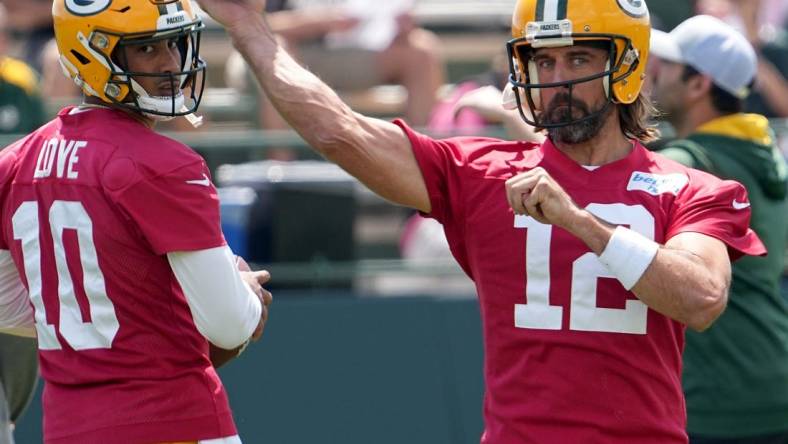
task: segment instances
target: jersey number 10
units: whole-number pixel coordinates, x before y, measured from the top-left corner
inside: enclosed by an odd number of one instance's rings
[[[58,201],[53,202],[49,210],[49,221],[54,249],[54,257],[58,276],[59,328],[61,336],[75,350],[110,348],[119,327],[113,304],[107,296],[105,280],[100,268],[93,239],[92,221],[80,202]],[[40,240],[39,207],[38,201],[25,201],[16,211],[12,219],[14,238],[21,241],[25,272],[28,282],[30,297],[35,308],[35,320],[40,350],[56,350],[62,348],[55,332],[55,326],[47,322],[42,293],[42,252]],[[77,234],[84,289],[89,304],[90,322],[84,322],[77,299],[71,272],[68,266],[62,233],[67,229],[75,230]]]

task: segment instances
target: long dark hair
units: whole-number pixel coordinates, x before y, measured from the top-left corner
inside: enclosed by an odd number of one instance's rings
[[[618,107],[619,120],[620,126],[626,137],[636,139],[643,143],[653,142],[660,137],[660,133],[653,119],[660,114],[649,97],[641,92],[635,101],[630,104],[619,104]]]

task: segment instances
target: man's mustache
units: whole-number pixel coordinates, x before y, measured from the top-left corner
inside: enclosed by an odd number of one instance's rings
[[[587,105],[583,102],[572,97],[567,93],[559,93],[553,97],[549,104],[546,111],[549,115],[553,114],[556,109],[561,106],[565,106],[569,107],[571,105],[571,109],[577,109],[581,111],[585,114],[588,114],[589,112]]]

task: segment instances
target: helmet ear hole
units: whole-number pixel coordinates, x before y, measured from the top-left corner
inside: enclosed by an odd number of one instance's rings
[[[70,50],[71,54],[83,65],[87,65],[91,63],[90,59],[85,56],[79,52],[73,49]]]
[[[533,60],[528,60],[528,74],[529,78],[527,83],[532,84],[538,84],[539,82],[537,69],[536,64]],[[541,88],[530,88],[528,91],[534,106],[535,110],[541,110]]]

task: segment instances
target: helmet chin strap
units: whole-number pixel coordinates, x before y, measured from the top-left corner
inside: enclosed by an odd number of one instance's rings
[[[139,105],[141,113],[146,117],[158,122],[165,122],[173,119],[177,116],[163,115],[144,111],[150,110],[162,113],[166,113],[179,112],[185,109],[185,98],[181,90],[176,96],[152,96],[135,80],[131,79],[132,90],[137,94],[137,101]],[[196,127],[202,123],[202,118],[194,117],[194,120],[186,118]]]

